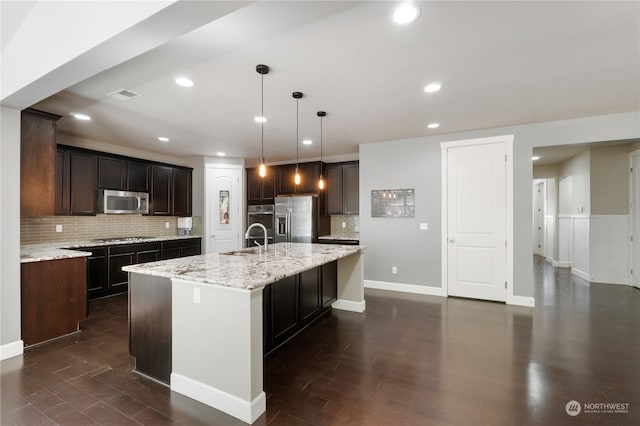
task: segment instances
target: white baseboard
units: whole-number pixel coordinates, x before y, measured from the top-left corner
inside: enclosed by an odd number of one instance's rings
[[[247,401],[213,387],[176,373],[171,373],[171,389],[177,392],[224,412],[241,420],[250,424],[256,421],[266,410],[266,394],[262,392],[252,401]]]
[[[13,342],[0,346],[0,360],[4,360],[16,356],[24,354],[24,343],[21,339],[17,341]]]
[[[361,302],[357,302],[341,299],[339,299],[332,303],[331,308],[339,310],[343,310],[360,313],[364,312],[366,308],[366,303],[364,300]]]
[[[596,283],[603,284],[620,285],[624,285],[631,286],[628,277],[615,277],[611,276],[607,277],[605,276],[601,276],[591,275],[591,282]]]
[[[571,268],[571,273],[587,281],[591,282],[591,278],[589,274],[576,268]]]
[[[566,268],[570,268],[571,266],[571,262],[567,261],[558,261],[552,260],[551,262],[553,267]]]
[[[535,300],[533,297],[517,296],[513,295],[515,296],[507,296],[507,300],[506,303],[510,305],[515,305],[529,307],[535,307]]]
[[[387,282],[368,280],[364,280],[364,287],[367,288],[395,291],[402,292],[435,296],[446,297],[446,295],[441,287],[425,286]]]

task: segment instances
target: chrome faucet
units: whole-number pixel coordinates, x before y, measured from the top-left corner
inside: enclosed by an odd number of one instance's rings
[[[263,224],[259,223],[252,223],[248,228],[245,234],[245,239],[249,239],[249,233],[252,228],[257,226],[258,227],[262,228],[262,230],[264,234],[264,245],[265,253],[267,252],[268,242],[267,230],[265,226]],[[260,252],[262,252],[262,248],[259,243],[255,242],[260,248]]]

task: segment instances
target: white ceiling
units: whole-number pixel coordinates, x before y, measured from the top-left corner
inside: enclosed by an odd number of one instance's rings
[[[640,2],[420,2],[421,18],[405,27],[394,24],[390,18],[396,2],[266,2],[252,3],[186,35],[84,81],[35,105],[40,109],[65,116],[59,122],[59,131],[81,137],[174,156],[213,155],[219,151],[254,162],[260,157],[260,127],[252,118],[260,113],[260,76],[254,66],[267,63],[272,71],[264,77],[265,109],[265,156],[268,161],[295,160],[295,103],[290,92],[301,91],[306,95],[300,102],[300,139],[311,138],[315,144],[300,147],[300,159],[319,157],[319,109],[329,113],[324,121],[324,154],[329,155],[356,153],[360,144],[535,122],[541,122],[640,110]],[[123,87],[143,95],[127,102],[110,99],[106,94]],[[193,88],[182,88],[173,83],[176,75],[186,75],[196,83]],[[421,88],[433,81],[442,82],[442,91],[427,95]],[[82,123],[68,116],[72,112],[84,112],[94,119]],[[435,131],[425,127],[430,121],[442,124]],[[157,136],[170,136],[171,143],[158,143]]]

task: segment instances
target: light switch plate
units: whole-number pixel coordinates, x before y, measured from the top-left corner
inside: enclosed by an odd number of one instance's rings
[[[200,302],[200,288],[198,287],[194,287],[193,290],[193,303],[195,304],[199,304]]]
[[[57,224],[56,227],[56,232],[59,233],[63,232],[63,226],[61,224]]]
[[[342,222],[342,228],[346,228],[346,222]]]
[[[165,222],[165,228],[168,228],[166,229],[170,228],[170,223],[169,222]]]
[[[428,223],[420,223],[420,228],[418,229],[423,230],[428,230]]]

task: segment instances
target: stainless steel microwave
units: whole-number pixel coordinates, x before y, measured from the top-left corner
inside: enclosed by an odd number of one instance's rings
[[[149,214],[149,193],[112,190],[102,189],[98,191],[98,212],[108,214]]]

